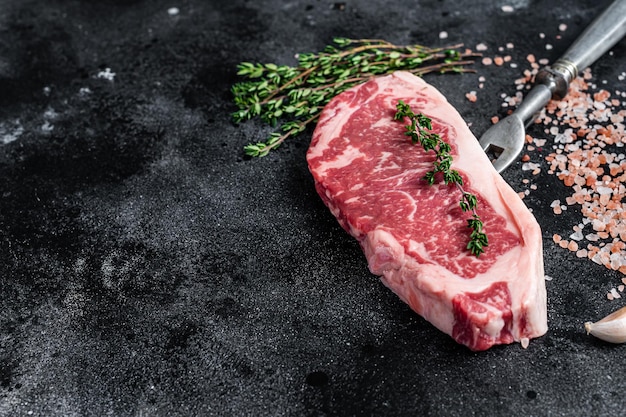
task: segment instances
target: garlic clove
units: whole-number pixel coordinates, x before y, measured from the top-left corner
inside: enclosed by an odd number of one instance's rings
[[[602,340],[612,343],[626,343],[626,307],[624,307],[610,314],[604,318],[594,323],[592,322],[586,322],[584,325],[586,332]]]

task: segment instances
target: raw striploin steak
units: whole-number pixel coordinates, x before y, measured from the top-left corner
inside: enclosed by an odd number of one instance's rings
[[[519,197],[493,168],[486,155],[460,115],[435,88],[410,73],[399,72],[381,77],[349,89],[336,97],[323,109],[306,157],[319,194],[344,229],[358,240],[368,261],[369,269],[414,310],[438,328],[472,350],[485,350],[496,344],[508,344],[518,340],[524,347],[531,338],[543,335],[547,330],[546,295],[542,251],[542,239],[539,225]],[[426,153],[420,145],[414,145],[404,133],[406,121],[393,121],[399,99],[409,104],[414,112],[421,112],[432,119],[433,130],[452,146],[453,166],[462,176],[465,190],[478,196],[477,210],[489,239],[489,245],[478,258],[466,250],[470,230],[466,225],[471,213],[462,211],[459,205],[461,194],[454,184],[435,183],[432,187],[421,177],[432,168],[434,152]]]

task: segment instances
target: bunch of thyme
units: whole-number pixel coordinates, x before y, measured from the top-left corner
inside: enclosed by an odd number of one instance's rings
[[[348,88],[377,76],[399,70],[408,71],[420,76],[424,74],[437,71],[441,73],[469,71],[464,67],[474,62],[465,58],[476,56],[470,52],[459,52],[460,45],[443,48],[429,48],[421,45],[399,46],[383,40],[335,38],[334,45],[327,46],[322,53],[297,54],[298,66],[243,62],[238,65],[238,74],[247,80],[236,83],[231,89],[238,109],[232,116],[236,123],[258,117],[272,126],[280,125],[277,131],[273,132],[266,141],[247,145],[244,150],[247,155],[255,157],[265,156],[289,137],[300,133],[317,120],[322,109],[332,98]]]
[[[400,100],[396,107],[395,120],[402,120],[407,117],[411,123],[405,126],[406,130],[405,135],[410,136],[413,144],[420,144],[425,151],[435,151],[436,157],[432,169],[425,174],[424,178],[430,185],[434,184],[437,173],[441,173],[445,184],[454,183],[461,193],[460,208],[465,212],[471,211],[472,217],[467,220],[468,227],[472,229],[467,247],[470,252],[477,257],[484,252],[484,247],[488,245],[488,239],[486,234],[483,230],[483,223],[477,213],[477,197],[463,189],[463,180],[458,171],[451,169],[452,158],[450,154],[451,148],[449,144],[441,139],[440,135],[433,132],[431,119],[421,113],[414,113],[408,105]]]

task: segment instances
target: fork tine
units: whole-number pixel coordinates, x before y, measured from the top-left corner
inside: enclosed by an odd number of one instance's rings
[[[493,165],[495,169],[499,172],[501,172],[505,169],[512,164],[519,155],[521,150],[519,150],[510,147],[503,150],[501,154],[493,161]]]
[[[486,153],[495,155],[496,157],[493,164],[497,171],[501,172],[511,164],[521,152],[523,148],[525,136],[525,129],[523,121],[513,113],[494,125],[484,133],[479,142]]]

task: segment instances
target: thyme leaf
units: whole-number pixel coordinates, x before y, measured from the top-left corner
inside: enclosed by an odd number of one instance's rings
[[[233,85],[231,89],[237,109],[232,115],[233,121],[237,123],[256,118],[278,129],[264,141],[246,145],[243,150],[249,156],[262,157],[282,144],[287,138],[296,136],[316,122],[324,106],[335,96],[353,86],[369,80],[376,76],[390,73],[399,70],[409,71],[419,76],[432,72],[447,73],[468,72],[467,66],[473,62],[472,57],[477,56],[469,51],[460,51],[461,44],[443,48],[431,48],[420,45],[396,45],[381,39],[360,39],[337,38],[320,53],[302,53],[297,55],[297,66],[244,62],[237,65],[237,74],[244,79]]]
[[[408,117],[410,123],[405,126],[405,135],[409,136],[413,144],[420,144],[425,151],[434,151],[436,156],[432,170],[428,171],[423,178],[432,186],[435,182],[438,172],[442,175],[445,185],[454,184],[461,193],[461,198],[459,202],[460,208],[465,212],[471,212],[472,217],[467,220],[467,225],[471,230],[469,241],[466,248],[477,257],[484,252],[484,248],[488,245],[488,239],[484,229],[484,225],[479,216],[476,209],[478,201],[475,195],[464,190],[463,185],[463,180],[459,172],[451,168],[453,159],[450,154],[451,148],[439,135],[433,132],[431,119],[422,113],[414,113],[407,104],[400,100],[397,105],[394,120],[403,120]]]

